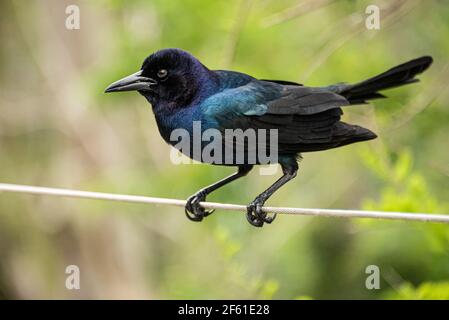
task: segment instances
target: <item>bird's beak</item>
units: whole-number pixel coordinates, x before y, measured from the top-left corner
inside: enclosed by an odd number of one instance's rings
[[[142,70],[119,80],[111,84],[105,89],[105,93],[113,92],[130,91],[145,91],[150,90],[152,86],[156,85],[157,83],[154,79],[142,76]]]

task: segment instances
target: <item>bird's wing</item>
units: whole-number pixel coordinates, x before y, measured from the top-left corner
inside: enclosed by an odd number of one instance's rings
[[[204,121],[210,123],[212,127],[219,129],[256,129],[278,129],[278,144],[320,143],[332,140],[332,132],[342,113],[340,106],[349,104],[345,98],[337,94],[324,89],[296,86],[286,86],[259,81],[253,81],[241,87],[225,90],[206,99],[201,106]]]
[[[283,80],[275,80],[265,79],[261,79],[258,81],[263,81],[268,82],[275,83],[283,85],[301,86],[303,86],[303,85],[296,82],[289,81]]]
[[[318,88],[301,86],[292,86],[288,85],[286,86],[282,86],[281,94],[278,98],[268,102],[267,107],[268,105],[267,113],[272,114],[288,114],[309,115],[319,113],[331,109],[338,108],[342,106],[349,105],[349,102],[342,96],[338,94],[322,88]]]
[[[281,85],[274,83],[256,80],[238,87],[224,90],[206,99],[201,106],[202,112],[213,117],[225,117],[237,115],[244,115],[248,116],[255,115],[273,114],[280,115],[309,115],[319,113],[331,109],[342,107],[350,103],[342,96],[325,88],[285,85]]]

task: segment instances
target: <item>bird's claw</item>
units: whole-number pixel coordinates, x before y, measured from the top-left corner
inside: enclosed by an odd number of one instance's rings
[[[201,208],[200,202],[201,202],[205,201],[206,197],[206,195],[203,191],[199,191],[199,192],[193,195],[188,198],[185,207],[185,213],[188,219],[198,222],[203,220],[204,217],[208,216],[214,212],[215,211],[214,209],[210,210],[207,210],[202,207]]]
[[[247,212],[246,216],[249,223],[254,226],[257,227],[262,227],[264,223],[268,223],[269,224],[273,222],[276,217],[276,214],[270,216],[265,212],[262,209],[264,202],[256,200],[251,203],[247,206]]]

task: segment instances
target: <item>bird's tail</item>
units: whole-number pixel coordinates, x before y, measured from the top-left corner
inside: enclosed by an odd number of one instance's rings
[[[339,84],[329,87],[334,91],[345,97],[351,104],[362,104],[369,100],[381,98],[385,98],[386,97],[378,92],[379,91],[412,83],[420,81],[414,77],[423,72],[430,66],[433,61],[432,57],[428,56],[425,56],[412,60],[392,68],[385,72],[376,76],[355,84]]]

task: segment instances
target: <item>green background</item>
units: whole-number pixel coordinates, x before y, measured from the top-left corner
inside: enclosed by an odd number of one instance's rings
[[[368,127],[380,135],[376,140],[325,152],[305,154],[297,178],[277,193],[267,204],[275,206],[358,209],[448,214],[449,155],[448,150],[449,118],[448,69],[449,41],[449,7],[446,1],[318,1],[268,0],[218,1],[200,0],[174,1],[0,1],[0,182],[59,187],[185,199],[200,188],[231,173],[233,169],[203,165],[173,165],[169,159],[170,148],[160,139],[149,104],[136,93],[106,95],[102,92],[109,83],[138,70],[144,57],[161,48],[179,47],[192,53],[211,69],[234,69],[261,78],[283,79],[313,85],[359,81],[420,55],[433,55],[435,62],[419,83],[386,92],[390,99],[373,101],[370,105],[345,108],[344,121]],[[244,299],[440,298],[449,299],[449,227],[443,224],[283,216],[260,230],[249,225],[242,213],[219,211],[201,223],[188,222],[181,208],[5,194],[0,194],[0,298],[35,298]],[[252,173],[246,178],[232,184],[207,198],[212,201],[247,204],[276,178]],[[65,7],[71,3],[80,6],[81,30],[65,29]],[[365,26],[365,8],[372,3],[380,7],[381,29],[369,31]],[[81,269],[81,290],[65,289],[65,267],[74,264]],[[365,268],[377,264],[381,273],[381,290],[367,290]]]

